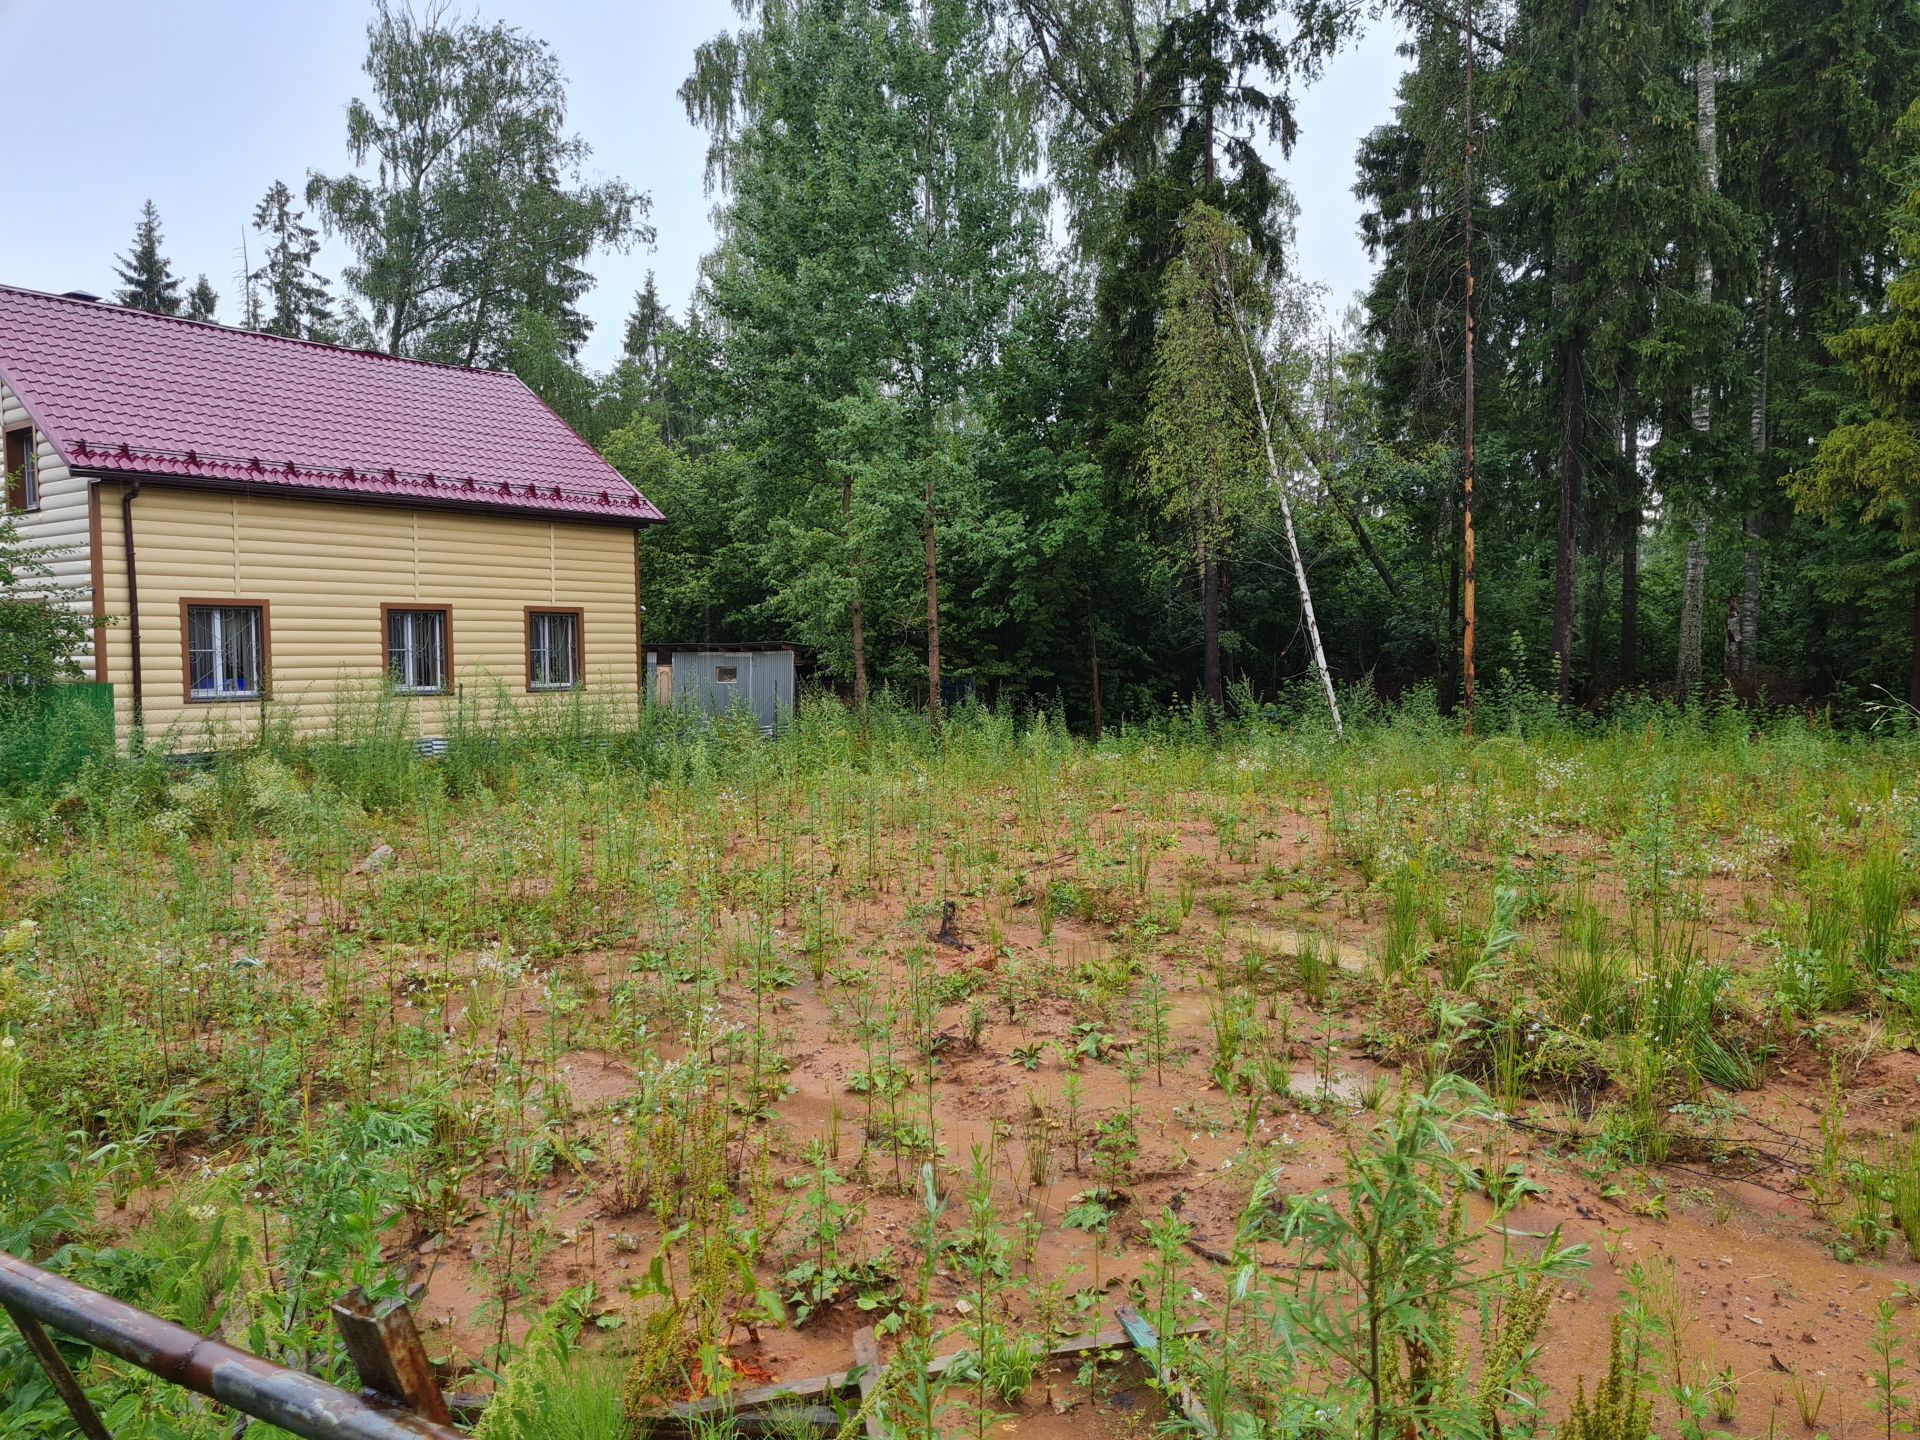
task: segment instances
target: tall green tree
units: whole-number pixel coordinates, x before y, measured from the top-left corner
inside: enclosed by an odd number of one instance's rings
[[[1795,518],[1784,481],[1856,398],[1855,381],[1829,350],[1825,338],[1878,307],[1895,266],[1891,217],[1900,199],[1899,158],[1893,121],[1920,92],[1920,4],[1903,0],[1742,0],[1727,7],[1723,30],[1728,63],[1722,104],[1726,191],[1756,221],[1754,283],[1747,303],[1742,355],[1749,385],[1747,465],[1741,469],[1740,643],[1742,666],[1749,679],[1762,657],[1764,608],[1777,626],[1811,640],[1797,656],[1782,646],[1779,668],[1832,677],[1846,669],[1850,645],[1804,629],[1825,601],[1806,584],[1814,573],[1873,573],[1875,565],[1806,566],[1799,560],[1835,539],[1812,534],[1810,517]],[[1769,566],[1774,555],[1793,558],[1792,564]]]
[[[1256,262],[1244,237],[1226,216],[1203,203],[1192,206],[1182,223],[1183,249],[1168,277],[1148,423],[1148,470],[1160,498],[1178,515],[1189,538],[1202,594],[1203,692],[1215,716],[1224,707],[1219,628],[1221,578],[1240,531],[1254,518],[1278,506],[1300,597],[1302,618],[1336,729],[1341,725],[1281,468],[1282,452],[1295,470],[1285,392],[1298,384],[1274,375],[1266,339],[1276,308],[1257,280]]]
[[[263,299],[265,314],[259,328],[273,335],[327,341],[336,338],[329,285],[314,265],[321,247],[317,230],[305,223],[304,212],[295,208],[293,192],[282,182],[276,180],[255,208],[253,226],[266,242],[261,266],[248,277]]]
[[[122,287],[113,297],[120,305],[165,315],[179,314],[182,306],[179,277],[174,274],[170,263],[161,252],[162,234],[159,214],[153,201],[148,199],[143,206],[130,252],[118,259],[116,273]]]
[[[620,361],[610,382],[620,395],[619,405],[627,414],[644,413],[652,418],[665,442],[672,443],[685,439],[691,430],[688,399],[676,373],[686,332],[660,297],[654,274],[650,270],[627,318]]]
[[[1220,611],[1224,572],[1237,535],[1265,500],[1264,467],[1253,423],[1253,407],[1234,319],[1215,274],[1218,250],[1239,261],[1244,244],[1217,210],[1198,204],[1187,213],[1185,246],[1167,275],[1147,422],[1147,472],[1157,497],[1175,519],[1185,537],[1199,585],[1202,634],[1201,692],[1217,711],[1225,701],[1220,642]]]
[[[1348,393],[1366,397],[1365,425],[1347,441],[1349,450],[1393,500],[1388,508],[1426,542],[1397,566],[1424,617],[1411,618],[1430,658],[1400,651],[1399,664],[1430,664],[1439,671],[1442,702],[1450,710],[1460,690],[1464,574],[1461,441],[1465,404],[1467,214],[1470,204],[1478,215],[1472,261],[1480,335],[1507,333],[1499,318],[1511,314],[1507,269],[1497,264],[1484,164],[1469,195],[1465,159],[1466,50],[1464,29],[1452,16],[1407,8],[1412,62],[1402,77],[1393,119],[1361,139],[1354,193],[1362,199],[1361,238],[1379,268],[1363,301],[1361,347],[1348,359],[1356,381]],[[1476,396],[1486,458],[1475,485],[1483,535],[1481,571],[1531,567],[1533,494],[1515,507],[1501,461],[1506,418],[1501,405],[1508,346],[1478,344]],[[1500,59],[1499,39],[1482,31],[1478,43],[1482,70]],[[1475,26],[1504,23],[1482,6]]]
[[[192,320],[210,322],[216,318],[219,296],[203,272],[197,278],[186,299],[186,317]]]
[[[1179,219],[1196,199],[1232,218],[1265,264],[1276,265],[1291,234],[1294,205],[1270,151],[1290,152],[1296,136],[1291,87],[1296,78],[1312,74],[1352,21],[1341,6],[1290,5],[1284,0],[1204,0],[1177,8],[1136,0],[1008,0],[1008,10],[1047,112],[1079,246],[1094,263],[1096,343],[1108,396],[1092,438],[1105,464],[1133,477],[1143,462],[1144,421],[1153,371],[1153,348],[1166,272],[1180,250]]]
[[[1895,232],[1901,269],[1888,286],[1881,314],[1831,337],[1828,349],[1860,386],[1862,402],[1821,440],[1810,465],[1789,477],[1789,488],[1797,502],[1835,522],[1888,529],[1898,542],[1899,556],[1885,568],[1889,581],[1897,577],[1910,589],[1912,650],[1907,702],[1920,710],[1920,102],[1916,102],[1899,123],[1899,137],[1908,152],[1903,178],[1907,188],[1897,213]]]
[[[774,9],[745,41],[726,36],[725,52],[754,54],[750,68],[702,61],[686,91],[691,114],[707,117],[721,143],[715,162],[733,197],[722,214],[723,243],[707,268],[730,396],[730,442],[756,458],[749,490],[764,519],[773,608],[809,635],[865,699],[870,621],[922,637],[929,712],[938,717],[943,677],[941,582],[954,560],[970,569],[982,551],[1017,541],[1022,527],[993,511],[981,482],[982,404],[1036,239],[1036,204],[1017,179],[1023,138],[1008,128],[988,31],[966,0],[817,0]],[[716,73],[734,88],[724,100],[700,89]]]
[[[306,193],[329,231],[343,236],[357,257],[343,278],[366,301],[379,346],[388,351],[469,365],[499,363],[515,317],[524,311],[551,321],[571,351],[591,328],[577,305],[592,281],[584,263],[595,250],[651,240],[646,196],[617,181],[583,183],[578,175],[590,152],[585,140],[566,132],[566,92],[558,62],[548,45],[504,24],[459,20],[437,2],[422,13],[377,0],[364,68],[372,84],[372,100],[355,99],[347,108],[348,153],[364,173],[310,176]]]

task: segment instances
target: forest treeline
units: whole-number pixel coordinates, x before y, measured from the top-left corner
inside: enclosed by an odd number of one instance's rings
[[[592,252],[649,239],[647,196],[618,183],[584,184],[557,63],[537,39],[438,11],[376,10],[367,67],[374,93],[348,112],[353,172],[308,177],[305,214],[284,184],[262,200],[263,269],[244,275],[243,323],[460,362],[512,366],[671,517],[644,539],[649,639],[795,639],[854,698],[883,683],[912,694],[1060,704],[1080,723],[1314,679],[1316,638],[1334,678],[1459,703],[1470,594],[1480,683],[1522,682],[1585,704],[1626,689],[1920,702],[1920,110],[1920,0],[739,0],[739,24],[699,47],[679,96],[707,137],[718,238],[684,307],[642,291],[611,372],[579,364]],[[1363,138],[1353,163],[1373,284],[1344,315],[1299,280],[1285,156],[1305,144],[1294,107],[1339,49],[1384,24],[1402,35],[1407,62],[1392,120]],[[353,249],[338,303],[312,267],[324,230]],[[159,249],[151,213],[122,274],[132,304]],[[1471,452],[1476,585],[1467,585],[1463,500]]]

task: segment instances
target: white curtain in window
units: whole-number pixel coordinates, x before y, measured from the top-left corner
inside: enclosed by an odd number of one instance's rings
[[[259,694],[262,680],[260,611],[254,607],[232,606],[189,608],[189,646],[190,690],[194,696],[244,697]]]
[[[577,683],[578,657],[578,617],[569,613],[537,612],[530,616],[529,635],[531,685],[537,689],[554,689],[571,688]]]
[[[436,692],[446,688],[444,614],[438,610],[427,611],[390,611],[388,641],[389,670],[398,690],[417,693]]]

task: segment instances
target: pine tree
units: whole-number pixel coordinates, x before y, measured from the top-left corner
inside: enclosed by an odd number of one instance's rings
[[[186,305],[187,318],[198,321],[210,322],[215,319],[218,303],[218,297],[205,274],[201,273],[187,296]]]
[[[148,199],[137,224],[131,253],[118,259],[116,273],[122,287],[113,297],[120,305],[165,315],[175,315],[181,310],[180,279],[172,273],[170,262],[161,254],[162,233],[156,205]]]
[[[275,181],[256,208],[252,225],[267,241],[262,265],[249,276],[264,298],[265,321],[257,328],[274,335],[330,341],[335,335],[331,298],[326,280],[313,268],[320,246],[316,230],[304,223],[304,212],[294,208],[294,195],[283,182]]]
[[[1684,705],[1701,683],[1709,518],[1696,497],[1686,549],[1675,685],[1675,697]],[[1717,74],[1718,61],[1713,48],[1713,0],[1701,0],[1699,15],[1703,46],[1695,65],[1697,93],[1696,132],[1708,191],[1718,195],[1720,168],[1718,141]],[[1698,452],[1695,460],[1698,471],[1711,474],[1711,425],[1713,390],[1706,371],[1695,376],[1691,401],[1691,423]],[[1713,306],[1714,273],[1711,252],[1703,246],[1696,257],[1696,298],[1703,312]]]

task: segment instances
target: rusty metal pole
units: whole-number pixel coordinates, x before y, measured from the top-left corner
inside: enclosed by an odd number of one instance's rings
[[[8,1305],[5,1310],[20,1332],[28,1348],[71,1413],[78,1429],[87,1440],[113,1440],[72,1371],[37,1320]]]
[[[406,1300],[395,1298],[373,1305],[361,1287],[357,1287],[331,1308],[335,1323],[364,1388],[384,1399],[409,1406],[430,1421],[452,1424],[452,1416],[437,1381]]]
[[[307,1440],[465,1440],[453,1426],[381,1404],[166,1321],[0,1252],[0,1306],[36,1326],[44,1326],[82,1340],[107,1354]]]

